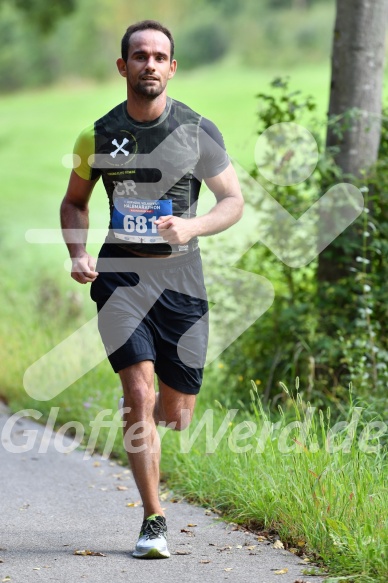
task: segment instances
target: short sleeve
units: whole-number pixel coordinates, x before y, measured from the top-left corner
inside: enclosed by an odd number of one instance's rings
[[[202,117],[199,128],[199,159],[194,174],[200,180],[217,176],[227,168],[230,162],[229,158],[226,152],[224,141],[221,133],[213,122]]]
[[[91,166],[95,152],[94,123],[83,130],[78,137],[75,143],[73,151],[73,169],[80,177],[86,180],[96,180],[101,174],[99,170]]]

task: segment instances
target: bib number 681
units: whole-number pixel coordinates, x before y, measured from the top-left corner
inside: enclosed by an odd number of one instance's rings
[[[140,215],[135,217],[132,215],[125,215],[123,222],[123,227],[126,232],[130,233],[135,232],[141,234],[147,233],[148,227],[148,220],[151,225],[151,231],[153,234],[157,233],[157,228],[155,224],[154,224],[157,219],[158,218],[154,216],[148,219],[144,216]]]

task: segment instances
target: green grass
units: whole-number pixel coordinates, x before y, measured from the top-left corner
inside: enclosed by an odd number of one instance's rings
[[[33,400],[23,388],[23,374],[31,364],[95,315],[87,286],[77,286],[63,267],[67,252],[64,245],[31,245],[25,241],[25,231],[31,228],[59,228],[59,206],[67,184],[68,170],[61,165],[62,156],[72,150],[74,139],[80,130],[124,98],[124,86],[117,81],[106,85],[63,86],[0,98],[2,174],[0,233],[2,303],[0,307],[0,359],[2,371],[0,394],[6,398],[13,410],[29,407],[42,412],[42,421],[47,418],[52,407],[59,407],[57,424],[78,419],[86,429],[86,442],[91,431],[90,423],[102,409],[111,409],[110,418],[114,415],[119,394],[117,378],[105,360],[51,401]],[[198,501],[218,508],[235,520],[277,529],[284,540],[292,544],[305,543],[305,548],[321,557],[333,573],[358,575],[357,581],[381,582],[387,579],[386,464],[384,455],[366,455],[353,448],[350,454],[328,454],[323,451],[285,455],[278,452],[275,438],[261,455],[232,453],[225,438],[213,455],[204,455],[202,436],[188,456],[179,453],[179,435],[168,433],[164,438],[163,468],[173,488]],[[284,72],[237,67],[229,61],[221,64],[177,76],[170,85],[170,94],[213,120],[222,130],[230,154],[248,169],[253,165],[253,150],[256,138],[255,94],[267,90],[271,78]],[[322,116],[327,108],[329,77],[328,66],[291,70],[291,86],[315,96]],[[215,396],[229,391],[213,366],[197,404],[196,421],[213,404]],[[100,183],[93,194],[91,206],[91,227],[107,228],[108,208],[105,194]],[[235,421],[252,420],[260,427],[264,420],[263,413],[242,410]],[[113,452],[123,457],[120,433],[116,433]],[[102,428],[96,446],[103,450],[108,432]],[[64,368],[73,366],[72,354],[63,354]],[[215,424],[220,423],[225,412],[219,409],[215,414]],[[322,438],[322,429],[316,420],[317,435]],[[89,249],[97,254],[98,244]],[[297,407],[292,415],[298,418]]]
[[[363,441],[362,434],[366,438],[366,420],[361,416],[355,436],[349,445],[347,428],[331,427],[336,437],[330,435],[330,417],[315,410],[309,427],[303,440],[299,427],[287,432],[288,423],[305,423],[307,405],[298,392],[296,399],[287,394],[282,402],[285,412],[273,420],[265,413],[255,387],[251,410],[241,409],[236,417],[226,424],[224,435],[216,448],[209,438],[215,436],[227,414],[227,410],[214,403],[210,414],[214,422],[214,428],[203,429],[190,450],[181,446],[190,438],[168,432],[164,437],[162,465],[172,487],[190,500],[216,509],[233,521],[257,530],[277,531],[286,547],[304,557],[304,552],[321,567],[309,569],[313,572],[328,572],[332,577],[328,580],[333,583],[342,575],[347,582],[384,583],[388,576],[388,525],[386,507],[388,480],[388,465],[384,448],[377,452],[379,440]],[[205,404],[197,409],[193,424],[185,433],[192,433],[205,412]],[[270,427],[275,420],[280,425],[265,439],[265,426]],[[377,453],[366,453],[360,443],[375,449]],[[346,421],[350,421],[356,410],[351,405]]]

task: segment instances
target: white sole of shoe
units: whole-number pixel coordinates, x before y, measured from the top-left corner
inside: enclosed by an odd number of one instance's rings
[[[135,550],[132,554],[132,556],[136,558],[147,559],[158,559],[169,558],[170,554],[168,550],[162,551],[159,550],[155,548],[151,549],[148,549],[150,550],[143,552],[144,553]]]

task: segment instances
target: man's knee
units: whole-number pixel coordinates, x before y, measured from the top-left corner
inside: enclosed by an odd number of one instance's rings
[[[192,417],[193,411],[190,409],[178,409],[180,410],[165,411],[164,420],[159,422],[159,425],[166,427],[175,431],[182,431],[187,428],[190,424]]]
[[[128,390],[124,391],[124,407],[127,407],[135,411],[152,411],[155,401],[155,394],[152,387],[151,389],[146,383],[141,382],[137,382],[132,385]]]

